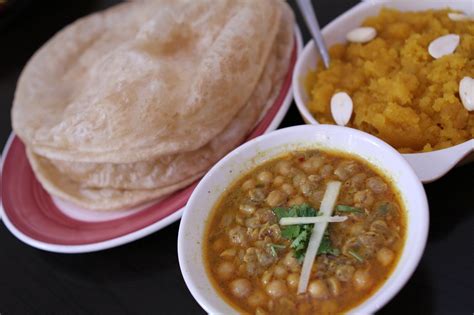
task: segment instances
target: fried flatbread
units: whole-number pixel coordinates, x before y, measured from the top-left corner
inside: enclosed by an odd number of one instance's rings
[[[27,155],[33,170],[42,187],[50,194],[71,202],[79,206],[90,210],[103,211],[107,211],[131,208],[151,200],[166,196],[187,186],[202,176],[202,173],[189,177],[182,181],[169,186],[155,189],[130,190],[107,188],[101,188],[97,189],[81,187],[78,183],[70,180],[69,178],[58,172],[56,168],[46,159],[33,153],[27,149]]]
[[[12,116],[13,129],[22,140],[37,153],[45,157],[71,161],[128,163],[152,159],[161,155],[197,150],[218,135],[249,100],[262,73],[279,27],[282,11],[280,2],[272,0],[205,0],[195,1],[156,0],[125,3],[81,19],[62,30],[43,46],[29,61],[20,78],[15,95]]]
[[[94,163],[54,160],[50,161],[59,171],[72,180],[81,183],[81,187],[127,189],[153,189],[174,184],[198,173],[205,171],[227,153],[241,143],[260,118],[274,102],[279,93],[287,72],[293,46],[293,16],[290,9],[286,7],[279,32],[261,77],[250,99],[242,110],[236,115],[225,129],[206,145],[194,151],[162,156],[151,161],[143,161],[132,163]]]

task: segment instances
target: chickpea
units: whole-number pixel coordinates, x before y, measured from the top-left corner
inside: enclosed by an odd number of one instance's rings
[[[359,290],[367,289],[371,284],[372,283],[372,279],[368,271],[366,270],[361,270],[359,269],[354,273],[353,278],[353,283],[356,289]]]
[[[256,184],[254,180],[252,179],[248,179],[250,180],[246,180],[242,185],[242,189],[245,191],[247,191],[256,187]]]
[[[327,280],[330,291],[333,296],[337,296],[340,294],[341,288],[340,283],[335,277],[331,277],[327,279]]]
[[[270,184],[273,179],[273,174],[271,172],[267,171],[261,171],[257,176],[258,181],[264,184]]]
[[[274,190],[270,192],[266,199],[267,204],[271,206],[271,207],[275,207],[281,205],[286,202],[287,196],[285,193],[279,190]]]
[[[376,193],[382,193],[386,191],[387,189],[387,185],[380,177],[374,176],[375,177],[371,177],[366,180],[367,187],[371,190]]]
[[[287,270],[283,266],[277,265],[274,269],[274,275],[278,278],[285,278],[287,274]]]
[[[276,165],[276,169],[278,173],[284,176],[286,176],[290,174],[292,166],[290,161],[283,160],[283,161],[278,162]]]
[[[314,280],[309,283],[308,288],[308,292],[310,293],[311,297],[318,299],[324,299],[328,297],[329,295],[328,289],[326,283],[322,280]]]
[[[281,280],[273,280],[266,286],[266,290],[267,294],[273,298],[278,298],[287,294],[287,288],[285,282]]]
[[[301,172],[302,173],[297,173],[293,178],[293,183],[296,187],[300,186],[306,182],[308,181],[305,174]]]
[[[264,208],[257,210],[257,211],[255,215],[259,219],[261,223],[268,223],[266,222],[272,223],[276,223],[277,219],[275,215],[272,210],[265,208]]]
[[[302,193],[304,196],[308,196],[312,193],[314,189],[314,185],[313,185],[309,182],[305,181],[300,185],[300,189]]]
[[[308,178],[309,181],[315,183],[317,183],[321,181],[322,180],[322,176],[318,175],[309,175]]]
[[[217,268],[217,274],[221,279],[226,280],[230,279],[231,278],[233,274],[235,269],[234,265],[230,262],[226,261],[223,261]]]
[[[341,265],[336,268],[336,275],[339,280],[344,282],[349,281],[352,277],[355,270],[355,267],[354,267],[350,265]]]
[[[292,273],[287,276],[287,282],[288,286],[292,289],[296,289],[298,287],[299,281],[299,275],[295,273]]]
[[[285,182],[285,178],[283,176],[279,175],[274,178],[273,183],[276,186],[280,186],[284,184]]]
[[[256,307],[264,305],[267,299],[265,295],[262,291],[256,291],[256,292],[249,296],[248,301],[249,305],[253,307]]]
[[[319,156],[314,156],[302,163],[301,167],[307,172],[314,172],[318,170],[323,164],[324,162],[323,157]]]
[[[360,223],[354,223],[350,226],[349,227],[349,233],[352,235],[356,236],[362,234],[364,231],[364,225],[361,221]]]
[[[249,228],[254,229],[255,229],[261,225],[260,222],[260,221],[257,217],[253,216],[254,217],[250,217],[245,220],[244,225]]]
[[[235,226],[237,227],[234,227],[228,231],[229,238],[232,243],[238,245],[242,245],[246,243],[247,239],[246,229],[240,226]]]
[[[290,271],[295,272],[299,270],[299,264],[296,258],[294,257],[292,252],[290,250],[285,256],[283,259],[283,263]]]
[[[299,196],[296,196],[292,198],[288,201],[288,204],[289,206],[298,205],[305,203],[305,199],[301,196],[297,195]]]
[[[239,206],[239,210],[243,213],[247,215],[250,215],[254,213],[256,209],[257,208],[253,205],[249,204],[242,204]]]
[[[263,189],[259,188],[255,188],[250,190],[249,190],[248,194],[249,194],[250,199],[255,202],[260,202],[266,199],[266,191]]]
[[[225,259],[231,259],[235,257],[237,253],[237,250],[234,248],[230,248],[225,250],[220,254],[220,258],[221,257]]]
[[[394,256],[394,252],[391,250],[385,247],[382,247],[377,253],[377,260],[384,266],[388,266],[393,260]]]
[[[337,167],[334,171],[334,173],[339,179],[344,181],[354,174],[360,169],[359,165],[355,162],[351,161],[342,161]]]
[[[359,191],[354,194],[354,203],[355,201],[356,205],[359,205],[363,207],[369,207],[374,203],[374,199],[373,194],[370,190],[366,189],[366,190]]]
[[[326,164],[328,165],[324,165],[320,170],[320,174],[323,178],[327,178],[328,177],[332,174],[333,170],[334,169],[332,165]]]
[[[285,184],[282,185],[281,188],[287,195],[292,195],[296,192],[295,191],[294,187],[290,184],[285,183]]]
[[[230,284],[230,290],[233,295],[238,298],[244,298],[250,295],[252,288],[251,282],[247,279],[241,278],[237,278],[239,279],[233,280]]]
[[[273,274],[273,272],[269,270],[266,270],[263,274],[261,280],[261,282],[265,285],[266,285],[271,281]]]
[[[350,179],[351,185],[352,186],[357,189],[361,189],[363,187],[364,183],[364,181],[366,178],[367,177],[365,173],[359,173],[355,175]]]
[[[370,226],[370,231],[372,231],[382,235],[388,238],[389,235],[390,237],[390,230],[386,222],[382,220],[375,220]]]

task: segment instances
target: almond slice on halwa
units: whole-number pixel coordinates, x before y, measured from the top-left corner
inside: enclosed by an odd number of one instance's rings
[[[353,111],[353,103],[351,97],[345,92],[338,92],[332,96],[330,104],[331,112],[333,118],[337,125],[344,126],[348,124],[352,115]]]
[[[441,36],[431,42],[428,47],[428,52],[433,58],[438,59],[444,56],[451,54],[455,51],[458,46],[460,42],[460,36],[455,34],[446,34],[448,35]]]
[[[376,37],[377,33],[377,31],[372,27],[358,27],[347,33],[346,37],[348,41],[355,43],[364,43],[368,42],[372,40]]]
[[[459,92],[462,104],[469,111],[473,111],[474,109],[474,79],[470,77],[466,76],[460,81],[459,88]]]
[[[453,21],[463,21],[474,20],[474,17],[468,15],[463,13],[450,12],[449,14],[448,12],[448,17]]]

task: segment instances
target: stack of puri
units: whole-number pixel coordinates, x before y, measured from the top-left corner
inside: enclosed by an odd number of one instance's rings
[[[29,161],[38,180],[49,193],[91,210],[115,210],[128,208],[169,195],[187,186],[200,177],[223,156],[241,143],[255,126],[278,95],[289,65],[294,40],[292,35],[293,17],[287,4],[278,0],[149,0],[127,2],[81,19],[63,29],[36,52],[23,71],[17,86],[12,112],[13,129],[25,145]]]

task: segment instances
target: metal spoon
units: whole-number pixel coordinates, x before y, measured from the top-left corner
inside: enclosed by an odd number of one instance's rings
[[[321,56],[324,64],[326,68],[329,68],[330,62],[330,57],[326,45],[322,36],[318,21],[311,3],[311,0],[297,0],[298,7],[303,16],[305,20],[306,25],[310,31],[311,34],[315,42]]]

